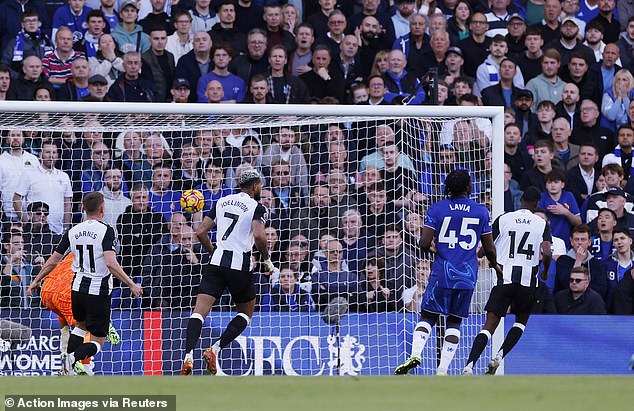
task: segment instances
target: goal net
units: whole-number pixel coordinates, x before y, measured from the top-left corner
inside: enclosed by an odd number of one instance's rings
[[[1,334],[8,343],[0,346],[0,373],[22,375],[55,374],[60,368],[60,321],[57,314],[43,306],[64,290],[64,266],[56,280],[44,280],[48,290],[30,298],[25,290],[54,249],[64,229],[82,220],[81,197],[90,191],[102,191],[106,200],[105,222],[117,229],[118,257],[125,271],[144,288],[144,297],[135,300],[115,279],[111,319],[122,340],[118,345],[107,344],[94,360],[96,374],[170,375],[179,373],[184,353],[186,324],[193,308],[202,268],[211,258],[196,238],[196,230],[213,204],[237,190],[236,180],[245,169],[257,169],[265,179],[260,202],[268,208],[267,242],[276,271],[264,274],[259,254],[253,254],[251,267],[256,287],[256,312],[247,330],[219,355],[219,375],[388,375],[409,356],[412,330],[416,323],[433,256],[421,253],[418,244],[427,207],[443,197],[445,175],[456,167],[467,169],[473,180],[473,198],[489,206],[493,217],[503,210],[503,114],[500,108],[475,107],[212,105],[16,102],[0,102],[4,154],[0,158],[3,224],[0,318],[29,328],[17,337]],[[483,260],[469,318],[463,322],[461,343],[449,373],[459,373],[466,361],[472,341],[484,322],[484,308],[494,277]],[[226,291],[207,317],[195,353],[195,374],[203,373],[202,351],[212,345],[236,313],[234,302]],[[426,348],[418,374],[434,374],[443,330],[441,323]],[[205,200],[203,210],[190,215],[180,208],[182,192],[199,189]],[[474,371],[482,374],[491,352],[490,346]],[[218,234],[213,230],[209,234],[213,243]]]

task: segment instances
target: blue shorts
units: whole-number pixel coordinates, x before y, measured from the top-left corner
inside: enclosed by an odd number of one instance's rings
[[[438,286],[438,282],[428,284],[424,296],[422,304],[422,311],[426,311],[447,316],[451,315],[462,318],[467,318],[469,315],[469,311],[471,300],[474,290],[472,289],[450,289]]]

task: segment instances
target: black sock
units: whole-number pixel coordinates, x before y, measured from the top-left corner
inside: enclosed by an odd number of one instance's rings
[[[81,337],[75,334],[71,333],[68,344],[67,349],[67,353],[72,353],[76,351],[78,347],[82,345],[84,340],[83,337]]]
[[[186,350],[185,348],[186,354],[190,352],[195,348],[201,333],[203,322],[199,318],[195,317],[190,317],[187,325],[186,336]]]
[[[501,348],[502,356],[505,357],[512,349],[517,343],[521,337],[523,333],[523,329],[514,325],[509,331],[503,343]]]
[[[97,345],[91,342],[85,343],[79,346],[74,352],[74,356],[76,361],[80,361],[87,358],[94,356],[98,351]]]
[[[241,315],[237,315],[237,316],[233,318],[221,336],[219,345],[220,345],[221,350],[227,346],[237,337],[241,334],[248,325],[248,321]]]
[[[483,333],[479,333],[474,340],[467,362],[467,365],[471,364],[473,367],[481,355],[483,351],[486,347],[488,343],[489,339],[487,335]]]

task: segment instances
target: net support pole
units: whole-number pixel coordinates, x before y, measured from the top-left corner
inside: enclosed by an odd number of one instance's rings
[[[504,213],[504,107],[495,107],[500,111],[492,119],[493,140],[492,141],[493,156],[492,171],[492,220]],[[492,336],[491,342],[492,346],[492,355],[495,355],[501,347],[504,340],[504,318],[502,318],[496,330]],[[504,375],[504,361],[497,370],[496,374],[500,375]]]

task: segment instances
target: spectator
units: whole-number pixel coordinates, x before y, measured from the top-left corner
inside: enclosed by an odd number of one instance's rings
[[[32,272],[33,266],[25,259],[24,250],[24,244],[22,233],[18,231],[13,231],[4,236],[2,243],[3,247],[1,261],[2,268],[0,272],[0,308],[19,309],[23,309],[36,308],[39,304],[26,296],[26,289],[30,283],[33,277]]]
[[[387,288],[393,292],[394,301],[399,301],[404,290],[415,285],[416,281],[415,277],[414,268],[416,265],[416,258],[412,251],[406,248],[402,239],[402,231],[399,225],[393,224],[388,224],[385,228],[381,243],[382,247],[377,248],[376,257],[385,259],[385,279]]]
[[[202,218],[214,207],[216,202],[221,198],[233,193],[233,190],[224,183],[224,172],[220,161],[217,159],[212,161],[208,161],[205,168],[204,177],[204,181],[199,185],[194,188],[198,190],[203,194],[205,202],[201,213],[194,214],[194,221],[202,221]]]
[[[120,51],[124,54],[132,52],[143,53],[150,49],[149,35],[143,32],[143,27],[137,23],[138,13],[138,6],[135,0],[123,0],[120,4],[119,12],[120,20],[118,24],[111,30],[112,36],[116,42]]]
[[[214,25],[209,33],[212,39],[213,44],[228,44],[237,55],[247,53],[247,37],[245,33],[237,29],[236,24],[236,17],[235,4],[234,0],[223,0],[215,4],[217,11],[217,15],[219,22]]]
[[[298,77],[303,74],[312,70],[309,64],[312,62],[312,47],[315,41],[313,28],[309,24],[303,23],[297,27],[297,32],[295,38],[295,50],[290,55],[288,66],[289,73],[294,76]]]
[[[84,58],[80,58],[72,61],[71,72],[71,77],[67,79],[65,83],[55,90],[56,100],[59,101],[80,101],[89,95],[88,84],[89,86],[90,70],[88,61]]]
[[[348,185],[357,181],[357,176],[347,174],[339,168],[333,168],[327,175],[326,180],[330,193],[332,205],[337,211],[340,216],[348,208],[356,207],[357,204],[348,191]],[[341,142],[330,143],[331,150],[335,147],[339,147],[340,150],[343,150]]]
[[[486,59],[489,52],[489,48],[491,44],[491,38],[485,35],[489,27],[487,17],[481,12],[475,12],[471,17],[469,24],[470,36],[458,43],[458,47],[463,51],[465,63],[464,68],[465,74],[475,79],[478,65]]]
[[[68,3],[61,6],[56,10],[53,16],[52,31],[52,37],[56,38],[57,31],[62,27],[68,27],[71,31],[73,38],[73,42],[77,42],[83,39],[83,36],[87,28],[87,17],[92,8],[85,6],[85,0],[69,0]]]
[[[607,154],[603,159],[602,165],[604,166],[612,163],[620,165],[623,169],[624,176],[626,181],[626,188],[634,171],[632,167],[632,147],[634,143],[634,129],[629,125],[621,125],[617,131],[617,140],[618,144],[612,153]]]
[[[302,312],[314,311],[314,304],[310,293],[302,289],[298,283],[299,279],[299,273],[285,264],[281,266],[279,274],[279,284],[274,285],[268,294],[263,296],[260,306],[260,311]]]
[[[559,19],[562,19],[566,17],[571,17],[575,19],[580,29],[580,35],[584,37],[586,22],[580,18],[576,17],[580,9],[580,0],[572,0],[570,1],[566,1],[562,2],[562,11],[560,15],[559,14]]]
[[[579,52],[584,56],[586,61],[590,62],[595,60],[593,50],[583,44],[579,38],[580,29],[576,19],[571,17],[565,17],[561,22],[559,37],[554,39],[549,42],[545,41],[545,48],[548,49],[552,48],[556,50],[560,53],[560,63],[564,66],[568,64],[571,53],[575,51]]]
[[[632,275],[632,271],[629,271],[629,275],[624,275],[623,279],[616,285],[613,291],[613,301],[612,312],[616,315],[630,315],[634,314],[634,278]]]
[[[631,271],[634,260],[634,253],[632,250],[632,238],[628,230],[623,228],[615,228],[612,233],[612,243],[614,248],[614,252],[610,256],[604,260],[606,267],[608,284],[607,299],[607,307],[613,306],[613,292],[618,283],[622,281],[624,277],[628,275]]]
[[[289,164],[291,168],[291,184],[296,187],[300,188],[303,197],[307,199],[308,195],[309,178],[307,165],[303,154],[299,146],[297,145],[296,136],[297,131],[292,128],[282,126],[274,135],[274,141],[265,151],[263,158],[263,166],[272,165],[277,157],[285,159]]]
[[[387,91],[385,98],[388,102],[392,102],[396,96],[402,96],[404,103],[410,105],[417,105],[421,104],[425,101],[426,95],[421,83],[417,77],[413,74],[409,74],[405,69],[407,62],[405,55],[401,50],[392,50],[389,55],[389,67],[383,76]]]
[[[560,238],[565,241],[566,248],[570,247],[569,241],[571,228],[581,223],[581,219],[578,205],[571,192],[564,190],[566,182],[565,174],[560,170],[555,169],[549,172],[546,176],[545,181],[546,191],[542,192],[540,201],[538,207],[547,210],[551,227],[552,235]]]
[[[489,86],[483,89],[481,94],[483,105],[501,105],[507,107],[512,107],[512,102],[516,100],[518,97],[520,89],[513,83],[517,72],[516,67],[516,63],[507,58],[502,58],[499,67],[499,81],[497,84]]]
[[[281,44],[288,50],[293,50],[295,42],[293,35],[282,28],[282,19],[281,6],[271,3],[264,5],[262,19],[265,23],[261,26],[265,29],[266,34],[267,44],[266,50],[270,51],[271,47],[275,45]],[[328,2],[333,0],[324,0]],[[318,33],[318,29],[316,29],[316,34]],[[319,38],[318,34],[316,37]]]
[[[449,34],[443,30],[437,30],[432,32],[430,42],[430,50],[428,50],[424,53],[419,61],[408,62],[405,68],[408,73],[419,76],[423,76],[422,82],[426,82],[431,78],[432,74],[431,70],[434,68],[442,80],[447,74],[447,70],[446,60],[447,54],[450,44]]]
[[[152,211],[149,206],[149,191],[144,185],[137,183],[132,186],[131,193],[131,203],[122,214],[118,217],[116,227],[119,234],[121,249],[122,267],[129,273],[132,278],[141,276],[143,258],[147,255],[152,245],[157,242],[166,231],[165,222],[162,213]]]
[[[164,218],[169,221],[173,213],[181,212],[180,199],[182,193],[172,190],[173,178],[172,180],[173,173],[171,168],[163,163],[156,163],[152,169],[152,185],[149,194],[149,207],[152,211],[162,213]]]
[[[261,3],[255,3],[251,0],[243,0],[236,3],[236,26],[239,31],[244,33],[248,33],[255,28],[260,27],[263,23],[262,19],[263,11]]]
[[[286,49],[281,45],[277,45],[272,47],[269,53],[269,59],[270,70],[269,74],[266,78],[272,103],[283,104],[295,104],[308,102],[308,91],[304,83],[298,78],[286,73],[286,65],[288,61]]]
[[[42,73],[47,76],[50,83],[56,88],[64,84],[67,79],[71,77],[71,70],[73,61],[79,58],[86,58],[84,53],[72,50],[73,42],[73,32],[63,25],[57,32],[55,38],[55,43],[56,47],[54,52],[46,54],[42,60]]]
[[[104,33],[105,28],[107,27],[107,23],[103,14],[100,10],[91,10],[87,16],[87,26],[88,28],[84,35],[80,40],[75,42],[73,47],[75,50],[84,52],[88,58],[95,56],[99,49],[99,39]]]
[[[314,185],[311,191],[310,202],[309,206],[298,210],[296,217],[290,223],[291,235],[303,233],[307,236],[311,243],[311,250],[317,247],[318,233],[327,230],[335,230],[339,225],[338,210],[332,206],[328,187],[324,185]]]
[[[172,18],[165,11],[166,0],[151,0],[150,3],[152,8],[151,12],[138,22],[143,27],[143,32],[151,36],[151,32],[156,29],[160,28],[164,30],[168,36],[174,34],[174,25],[172,22]]]
[[[389,23],[389,16],[385,7],[380,0],[362,0],[361,5],[361,10],[357,13],[348,16],[349,26],[351,29],[355,29],[361,26],[363,19],[367,16],[371,16],[375,18],[381,27],[387,28]]]
[[[40,166],[27,170],[20,178],[16,186],[13,198],[13,204],[16,214],[23,222],[27,222],[27,216],[24,212],[24,199],[28,204],[39,200],[46,203],[50,206],[49,223],[52,232],[60,235],[66,229],[70,227],[71,221],[72,198],[73,194],[70,179],[67,174],[54,167],[59,157],[59,149],[51,140],[42,141],[42,147],[40,153]]]
[[[605,264],[601,261],[593,256],[589,251],[591,245],[590,240],[590,230],[586,224],[581,224],[574,227],[571,234],[571,248],[566,255],[560,256],[556,262],[556,273],[555,296],[559,291],[566,291],[573,268],[583,266],[588,270],[591,279],[590,285],[593,290],[598,293],[601,298],[605,298],[607,293],[607,277]]]
[[[103,220],[103,222],[115,228],[119,218],[127,209],[132,203],[130,199],[125,196],[123,191],[125,182],[123,178],[122,171],[117,167],[112,167],[103,171],[103,185],[100,191],[104,196],[106,211]]]
[[[612,86],[608,91],[604,93],[601,105],[602,125],[614,132],[620,126],[629,124],[628,111],[629,105],[634,95],[633,91],[634,87],[634,78],[629,70],[621,69],[615,74]]]
[[[397,311],[400,300],[395,300],[394,291],[388,288],[384,278],[384,263],[382,258],[371,257],[364,261],[364,266],[363,275],[361,283],[361,289],[357,301],[359,312],[384,312]]]
[[[369,75],[370,77],[377,76],[381,76],[385,73],[389,66],[388,60],[390,50],[381,50],[375,53],[377,54],[374,56]]]
[[[366,156],[363,157],[359,165],[359,171],[362,172],[369,167],[374,167],[380,170],[385,169],[385,158],[384,149],[388,144],[391,145],[395,144],[396,138],[394,131],[390,125],[380,125],[376,127],[375,144],[376,151],[374,151]],[[416,171],[411,158],[406,153],[399,153],[397,163],[400,166],[411,171]]]
[[[104,184],[104,173],[112,167],[111,160],[111,155],[110,151],[106,145],[100,142],[93,144],[90,148],[91,152],[90,157],[90,162],[83,166],[83,171],[81,175],[81,191],[84,195],[91,192],[101,190]],[[126,193],[129,191],[125,181],[122,181],[122,185],[121,189]]]
[[[49,205],[43,202],[40,201],[29,204],[27,208],[29,215],[29,222],[24,225],[23,241],[24,243],[24,256],[34,268],[34,274],[37,275],[47,259],[53,254],[54,249],[61,239],[60,235],[56,234],[51,231],[47,220],[49,212]]]
[[[339,54],[341,47],[340,47],[344,39],[347,26],[347,22],[346,17],[340,9],[334,9],[329,13],[327,23],[327,30],[322,37],[316,37],[316,43],[320,45],[324,45],[328,47],[333,58]]]
[[[619,22],[615,14],[616,8],[616,2],[613,0],[598,0],[599,11],[598,14],[588,25],[589,26],[594,22],[598,23],[602,26],[606,43],[612,43],[618,41],[621,30]]]
[[[602,84],[602,92],[605,93],[612,89],[615,74],[621,69],[621,64],[618,46],[614,42],[606,45],[602,52],[602,59],[597,63],[592,65],[590,69],[593,75],[597,78],[597,82]]]
[[[116,82],[111,85],[108,92],[108,96],[112,101],[123,102],[152,102],[156,100],[153,84],[146,80],[140,77],[140,71],[142,66],[140,53],[136,52],[130,52],[125,54],[123,59],[124,73],[119,76]]]
[[[208,98],[204,94],[210,81],[216,80],[221,84],[225,95],[222,101],[226,103],[238,103],[243,101],[246,93],[246,86],[244,81],[239,77],[229,72],[229,66],[233,57],[233,50],[227,45],[214,45],[211,54],[212,60],[214,67],[208,74],[204,75],[198,80],[197,87],[198,102],[208,102]]]
[[[602,86],[596,82],[597,76],[591,73],[589,75],[589,64],[584,55],[578,51],[575,51],[570,54],[568,63],[564,68],[563,66],[560,74],[563,81],[569,83],[571,82],[577,85],[580,91],[581,98],[583,99],[587,98],[593,100],[595,103],[600,104],[602,96]]]
[[[389,49],[391,45],[377,18],[373,16],[365,16],[362,21],[360,28],[360,48],[359,53],[362,66],[368,70],[364,75],[366,76],[370,74],[378,74],[377,72],[373,72],[374,64],[370,65],[369,62],[374,62],[375,58],[379,51]]]
[[[209,34],[205,32],[198,32],[193,35],[193,49],[180,58],[176,68],[175,77],[187,79],[190,85],[197,85],[200,78],[213,70],[214,66],[211,60],[210,52],[212,43]],[[189,102],[197,102],[198,100],[196,93],[191,93]]]
[[[338,71],[330,69],[331,59],[330,51],[327,46],[319,45],[314,48],[312,58],[313,70],[303,74],[298,78],[306,84],[308,91],[308,95],[312,98],[323,98],[327,96],[336,98],[339,102],[343,102],[345,98],[345,81]]]
[[[607,314],[605,304],[603,300],[599,294],[591,288],[588,288],[590,281],[588,268],[581,266],[573,268],[570,274],[569,281],[569,287],[558,292],[555,296],[555,301],[556,309],[558,314],[577,315],[596,315]]]
[[[493,38],[490,48],[491,52],[486,58],[483,63],[479,65],[476,71],[476,82],[474,86],[473,94],[480,96],[482,91],[488,87],[497,84],[500,80],[499,70],[500,64],[507,54],[508,52],[508,44],[506,38],[500,35]],[[512,84],[519,88],[524,88],[524,81],[522,76],[521,69],[516,68],[517,75],[512,79]]]
[[[175,64],[178,64],[179,59],[193,49],[193,36],[191,35],[192,17],[187,11],[179,10],[173,14],[173,24],[176,29],[173,34],[168,36],[166,46],[166,50],[170,52],[174,56]]]
[[[4,50],[11,40],[14,39],[21,29],[21,17],[26,10],[30,9],[36,11],[40,19],[41,25],[40,29],[45,33],[50,33],[50,21],[49,14],[46,9],[45,3],[37,0],[28,0],[24,1],[5,1],[0,4],[0,50]]]
[[[582,220],[585,218],[586,223],[592,221],[597,215],[599,209],[607,206],[605,192],[611,188],[620,188],[624,176],[622,167],[616,164],[608,164],[601,169],[605,189],[599,190],[598,188],[584,203],[582,209]],[[634,208],[634,200],[630,195],[626,193],[626,205],[628,212]],[[598,185],[601,179],[598,179],[596,184]]]
[[[385,86],[385,81],[381,75],[376,74],[371,76],[368,80],[369,94],[368,105],[390,105],[385,99],[385,94],[387,93],[387,89]]]
[[[542,36],[542,31],[538,28],[531,27],[525,32],[524,42],[525,50],[514,57],[517,65],[522,67],[522,71],[525,82],[527,83],[541,73],[541,65],[540,63],[543,52],[542,48],[544,44],[544,40]]]
[[[12,77],[16,77],[23,72],[22,65],[25,58],[32,55],[36,56],[41,60],[45,55],[54,52],[54,46],[51,40],[41,28],[41,22],[37,11],[32,9],[26,9],[20,18],[21,24],[21,30],[4,46],[0,62],[10,67]]]
[[[520,207],[520,199],[523,192],[520,188],[519,184],[516,180],[512,178],[512,174],[511,167],[506,162],[504,165],[504,176],[505,180],[504,187],[504,208],[505,212],[517,211]]]
[[[512,173],[512,177],[515,181],[519,182],[523,176],[524,172],[532,166],[532,159],[527,151],[519,146],[522,139],[521,130],[516,124],[510,124],[504,127],[504,162],[509,165]]]
[[[330,300],[336,297],[343,297],[350,301],[355,301],[360,290],[360,284],[358,275],[347,270],[343,260],[343,247],[339,241],[334,238],[327,241],[324,249],[325,257],[322,261],[318,262],[314,268],[311,276],[313,281],[313,288],[312,292],[313,298],[322,311]]]
[[[555,105],[552,101],[544,100],[538,104],[536,116],[537,120],[537,124],[534,129],[529,131],[525,137],[525,142],[530,152],[530,147],[533,147],[537,140],[546,140],[552,142],[553,138],[551,134],[551,130],[556,114],[555,109]]]
[[[117,48],[117,46],[113,38],[110,34],[102,34],[99,39],[99,49],[95,55],[95,56],[89,58],[90,72],[93,75],[102,75],[106,80],[109,88],[121,75],[125,73],[123,55]]]
[[[379,244],[379,239],[383,237],[386,226],[395,223],[398,217],[396,215],[393,202],[387,202],[387,196],[384,183],[380,181],[368,187],[366,191],[367,200],[365,203],[359,202],[359,204],[363,204],[362,216],[364,217],[367,241],[371,244]]]
[[[139,132],[124,132],[117,140],[116,148],[121,152],[119,160],[125,181],[135,184],[140,183],[150,187],[151,183],[151,164],[143,160],[142,141]]]
[[[591,246],[590,251],[592,255],[602,261],[607,261],[614,252],[613,241],[613,232],[618,223],[616,213],[612,210],[608,208],[603,208],[599,210],[599,216],[592,222],[593,226],[590,227],[591,233]]]
[[[179,153],[177,165],[175,168],[173,176],[173,189],[181,192],[192,189],[202,184],[204,176],[203,169],[198,151],[198,150],[192,143],[187,143],[178,150]]]
[[[628,19],[624,30],[621,34],[619,40],[617,41],[617,45],[619,49],[619,53],[622,63],[622,67],[630,67],[634,59],[634,48],[633,50],[634,42],[634,15],[630,15]]]
[[[304,291],[311,292],[311,263],[309,257],[309,241],[302,235],[298,235],[292,237],[288,247],[285,252],[284,262],[289,265],[290,269],[299,274],[298,282],[300,286]]]
[[[603,157],[614,150],[615,145],[613,132],[599,124],[600,113],[597,105],[593,100],[585,99],[581,102],[580,109],[580,124],[574,126],[571,137],[570,142],[577,145],[588,144],[596,145],[599,155],[599,161],[602,162]]]
[[[103,14],[108,25],[110,32],[116,27],[120,20],[114,7],[116,0],[100,0],[100,4],[99,9]],[[91,8],[96,9],[96,6]]]
[[[621,189],[617,187],[613,187],[608,189],[605,193],[606,203],[608,208],[614,211],[617,217],[618,226],[628,229],[634,236],[634,215],[626,210],[626,205],[631,209],[631,204],[625,204],[629,199],[625,192]],[[594,222],[589,223],[594,227]]]
[[[150,32],[150,49],[142,54],[142,71],[144,79],[152,83],[155,94],[155,101],[160,102],[164,102],[168,101],[170,87],[174,78],[175,66],[175,60],[173,55],[165,49],[167,41],[167,32],[162,29],[152,29]]]
[[[416,265],[415,270],[416,280],[416,284],[412,287],[404,291],[401,299],[407,313],[408,312],[420,312],[422,300],[423,298],[431,271],[431,261],[427,260],[419,260]]]
[[[0,101],[3,101],[7,100],[7,93],[10,87],[11,81],[11,72],[8,66],[0,64]]]
[[[602,53],[606,45],[603,41],[604,35],[604,31],[603,26],[596,21],[589,23],[586,29],[584,34],[580,31],[580,35],[584,36],[585,40],[583,44],[589,47],[594,52],[595,60],[588,63],[593,64],[601,61]]]
[[[566,83],[563,89],[561,101],[555,105],[556,117],[563,117],[567,119],[570,124],[571,129],[575,127],[580,121],[579,117],[580,115],[579,109],[580,93],[579,89],[575,83]]]
[[[533,93],[529,90],[525,89],[519,91],[517,99],[513,103],[513,107],[515,114],[515,122],[520,129],[520,136],[526,136],[529,131],[537,127],[537,115],[533,112],[534,104],[534,98]]]
[[[269,83],[266,76],[262,74],[257,74],[251,78],[249,89],[249,93],[245,99],[245,103],[262,104],[272,104],[273,100],[270,94],[270,88]]]
[[[287,31],[294,35],[296,27],[301,21],[301,14],[300,9],[302,9],[302,2],[295,2],[295,4],[291,3],[284,4],[282,7],[282,28]]]
[[[586,144],[579,146],[579,164],[567,170],[568,190],[573,193],[580,208],[584,202],[594,191],[595,183],[599,176],[599,172],[595,169],[598,159],[598,154],[596,149],[593,145]]]
[[[554,157],[553,146],[551,142],[546,140],[538,140],[535,144],[533,158],[535,163],[533,168],[528,169],[521,177],[520,185],[523,190],[530,186],[535,186],[541,191],[545,191],[545,177],[549,172],[553,170],[553,161]]]
[[[189,102],[189,97],[191,93],[190,85],[187,79],[183,78],[176,78],[172,83],[170,90],[170,93],[173,103],[185,103]]]
[[[247,53],[232,59],[232,63],[229,68],[229,71],[235,74],[243,80],[247,84],[252,77],[257,74],[265,73],[268,68],[268,59],[266,58],[267,46],[267,33],[263,30],[259,28],[255,28],[248,32],[247,41]]]
[[[219,20],[217,16],[213,12],[210,6],[212,0],[194,0],[194,5],[189,11],[192,17],[192,27],[191,32],[195,34],[199,32],[209,32],[212,28]]]
[[[305,14],[306,18],[306,23],[310,24],[314,29],[315,37],[319,39],[323,38],[328,30],[328,18],[333,10],[335,10],[336,2],[335,0],[318,0],[319,10],[311,14]],[[304,13],[309,13],[306,9]]]
[[[424,16],[419,14],[413,14],[409,20],[409,32],[401,36],[396,38],[391,48],[401,50],[405,55],[408,62],[406,69],[409,73],[416,69],[415,64],[421,60],[424,53],[430,49],[429,44],[430,38],[428,34],[426,34],[427,24]]]
[[[194,306],[195,300],[194,296],[200,282],[203,263],[208,257],[198,242],[193,229],[189,225],[173,221],[170,235],[165,237],[152,246],[148,254],[144,259],[142,275],[142,285],[145,291],[142,306],[148,308],[192,310]],[[174,218],[180,214],[173,214]]]
[[[568,143],[571,132],[569,122],[564,118],[558,118],[553,121],[553,125],[551,129],[554,148],[556,155],[556,159],[563,163],[563,170],[575,167],[579,162],[579,146]]]
[[[545,100],[551,101],[556,105],[562,98],[562,94],[565,83],[557,74],[561,65],[561,55],[557,50],[550,48],[545,50],[541,58],[541,74],[529,81],[526,85],[526,89],[532,92],[536,105]]]
[[[16,186],[22,175],[26,173],[28,169],[34,169],[40,166],[39,160],[32,154],[24,149],[24,136],[22,131],[18,130],[8,130],[5,136],[5,145],[7,148],[0,156],[0,189],[2,204],[2,221],[19,221],[18,215],[13,206],[13,196]]]
[[[446,16],[448,17],[447,26],[447,30],[450,36],[451,44],[456,45],[462,40],[468,38],[470,34],[469,25],[468,24],[472,14],[471,4],[465,0],[458,0],[455,5],[454,12],[452,17]],[[414,16],[410,17],[410,22]],[[412,28],[410,23],[410,33]]]

